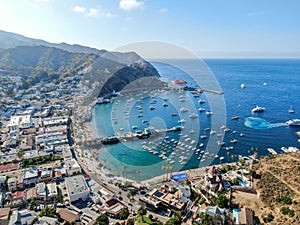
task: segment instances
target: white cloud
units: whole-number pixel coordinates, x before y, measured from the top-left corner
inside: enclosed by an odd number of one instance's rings
[[[76,5],[73,9],[74,12],[80,13],[84,13],[88,10],[86,8],[78,5]]]
[[[99,10],[95,8],[90,8],[87,14],[89,16],[95,17],[99,15]]]
[[[115,15],[109,12],[108,13],[104,13],[103,16],[108,17],[114,17]]]
[[[109,12],[104,12],[100,6],[96,8],[87,8],[82,6],[76,5],[73,9],[74,12],[84,14],[85,16],[96,17],[100,17],[98,16],[105,17],[114,17],[115,15]]]
[[[119,5],[120,8],[124,10],[129,11],[134,9],[141,8],[144,4],[144,2],[136,0],[120,0]]]
[[[168,8],[162,8],[162,10],[161,8],[159,12],[162,13],[168,13],[169,9],[168,11]]]

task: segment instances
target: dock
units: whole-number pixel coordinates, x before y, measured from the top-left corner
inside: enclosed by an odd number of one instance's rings
[[[224,92],[216,90],[203,89],[195,87],[185,86],[187,87],[182,88],[186,91],[198,91],[196,92],[201,93],[206,92],[215,94],[222,95],[224,94]],[[179,87],[178,89],[180,89]]]
[[[267,148],[267,149],[270,154],[277,155],[278,153],[272,148]]]
[[[180,131],[183,127],[179,126],[175,126],[175,127],[165,129],[145,128],[144,131],[130,132],[123,134],[116,132],[115,135],[106,137],[98,138],[96,138],[92,140],[87,140],[83,143],[88,147],[97,146],[103,144],[103,145],[114,144],[121,142],[131,141],[135,139],[145,139],[150,137],[151,136],[157,136],[163,133],[176,131]]]

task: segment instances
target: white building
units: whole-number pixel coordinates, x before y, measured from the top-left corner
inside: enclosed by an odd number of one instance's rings
[[[57,132],[53,133],[47,133],[36,136],[36,144],[39,145],[50,145],[63,144],[68,143],[67,134],[64,132]]]
[[[57,187],[56,183],[52,182],[54,183],[48,183],[47,185],[48,199],[55,199],[58,195]]]
[[[65,182],[67,190],[70,200],[70,202],[74,202],[78,200],[85,200],[89,197],[90,191],[90,190],[83,176],[84,175],[76,175],[78,176],[74,176],[65,178]]]
[[[80,174],[81,172],[81,168],[77,161],[73,158],[71,159],[65,159],[65,163],[64,167],[66,168],[67,174],[68,176],[72,176],[76,174]]]
[[[37,197],[41,199],[46,200],[47,195],[46,186],[44,182],[42,182],[37,184],[36,185],[36,193]]]
[[[28,186],[31,185],[38,183],[39,178],[38,174],[38,170],[35,168],[30,168],[23,171],[23,183]]]
[[[19,129],[24,129],[29,128],[33,126],[33,121],[31,117],[31,115],[16,115],[11,117],[9,122],[8,122],[7,126],[9,130],[9,131],[13,131]]]

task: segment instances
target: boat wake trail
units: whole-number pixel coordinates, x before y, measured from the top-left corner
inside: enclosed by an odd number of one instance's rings
[[[263,119],[256,117],[247,117],[245,120],[244,124],[248,127],[253,129],[257,129],[261,130],[274,128],[276,127],[287,126],[286,123],[271,123]]]

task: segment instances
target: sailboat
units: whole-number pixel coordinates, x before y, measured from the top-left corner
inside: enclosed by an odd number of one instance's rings
[[[292,105],[288,111],[290,113],[294,113],[296,112],[292,109]]]

